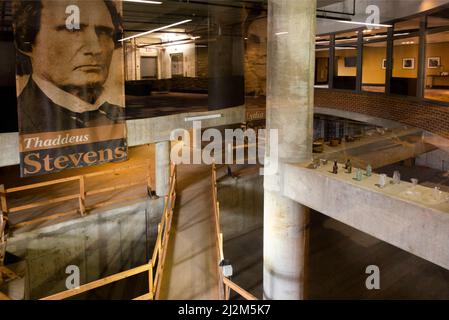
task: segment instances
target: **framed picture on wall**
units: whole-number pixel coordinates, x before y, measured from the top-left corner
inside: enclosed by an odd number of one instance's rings
[[[439,57],[429,57],[427,67],[430,69],[435,69],[440,67],[441,63],[441,58]]]
[[[414,69],[415,67],[415,59],[413,58],[404,58],[403,61],[403,69]]]
[[[382,65],[381,68],[385,70],[387,65],[387,59],[383,59],[382,61]]]

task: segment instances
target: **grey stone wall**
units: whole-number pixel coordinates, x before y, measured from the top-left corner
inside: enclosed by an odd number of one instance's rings
[[[163,198],[157,200],[141,202],[134,204],[97,213],[84,217],[28,232],[12,235],[8,241],[7,251],[26,261],[27,273],[26,285],[28,293],[27,297],[31,299],[37,299],[66,290],[65,283],[68,276],[65,271],[68,265],[74,265],[79,266],[81,285],[146,263],[150,258],[157,235],[157,225],[160,221],[163,208]],[[145,273],[140,276],[114,284],[87,294],[77,296],[78,299],[130,299],[146,292],[148,284]]]
[[[242,176],[236,180],[232,178],[226,177],[219,179],[218,184],[218,200],[220,204],[220,213],[221,225],[224,241],[237,237],[263,226],[263,176],[256,174]]]

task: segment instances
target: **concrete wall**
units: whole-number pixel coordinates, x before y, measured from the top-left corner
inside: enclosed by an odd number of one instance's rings
[[[345,178],[333,175],[325,170],[321,171],[307,169],[300,165],[288,165],[285,168],[282,187],[286,196],[315,210],[379,239],[434,263],[449,270],[449,252],[444,244],[448,244],[449,238],[449,220],[446,203],[434,205],[420,203],[419,200],[409,200],[400,197],[391,186],[382,190],[374,186],[377,176],[365,179],[364,182],[354,182],[351,176]],[[406,188],[409,184],[401,182],[400,188]],[[419,191],[424,194],[423,190],[432,193],[424,187]]]
[[[195,44],[184,44],[178,45],[168,46],[160,50],[161,70],[161,79],[168,79],[172,77],[171,62],[171,54],[179,53],[183,53],[183,77],[196,77],[196,62]]]
[[[229,177],[225,177],[219,180],[218,187],[218,196],[220,204],[220,216],[221,224],[224,240],[224,258],[230,262],[233,268],[233,273],[232,280],[246,290],[260,299],[263,297],[263,289],[261,283],[263,276],[263,205],[264,201],[263,190],[263,176],[260,176],[258,170],[254,173],[242,176],[237,170],[236,174],[240,175],[237,181]],[[238,295],[231,293],[231,299],[241,299]]]
[[[140,80],[142,79],[141,74],[141,57],[154,57],[158,58],[158,49],[154,48],[141,48],[137,51],[136,70],[136,74],[137,78],[131,80]],[[161,63],[160,59],[157,59],[157,78],[160,79],[161,77]]]
[[[263,226],[263,176],[256,174],[241,177],[237,180],[226,176],[219,180],[218,187],[218,199],[220,204],[221,224],[225,242],[230,239],[234,238],[253,230]]]
[[[173,129],[192,129],[192,121],[186,122],[184,118],[194,116],[216,114],[221,114],[222,117],[214,119],[202,121],[202,128],[241,123],[246,121],[245,106],[239,106],[220,110],[205,112],[191,112],[160,117],[131,120],[126,121],[127,127],[128,146],[130,147],[170,140],[170,134]],[[0,155],[0,167],[19,164],[18,133],[0,133],[0,144],[2,147],[2,152]]]
[[[157,57],[158,79],[168,79],[172,77],[171,70],[171,59],[170,55],[174,53],[183,53],[183,76],[188,77],[196,77],[196,55],[195,44],[184,44],[169,46],[164,48],[152,47],[141,48],[137,49],[132,45],[127,44],[125,53],[126,55],[126,80],[141,80],[140,62],[142,57]],[[142,37],[137,44],[137,45],[145,43],[154,43],[154,38],[148,38]],[[156,42],[162,41],[161,39]]]
[[[439,150],[434,150],[434,151],[423,154],[416,158],[416,165],[429,167],[438,170],[445,171],[449,170],[449,150],[446,148],[445,150],[437,149]]]
[[[65,283],[67,276],[65,270],[68,265],[75,265],[80,268],[81,285],[109,275],[141,265],[149,261],[157,234],[157,226],[163,210],[163,198],[155,201],[146,201],[114,209],[94,212],[89,216],[26,232],[12,235],[8,241],[7,251],[27,261],[28,276],[26,280],[30,299],[36,299],[66,290]],[[134,283],[128,282],[125,288],[123,284],[112,285],[88,295],[79,296],[79,298],[105,298],[109,299],[132,298],[141,294],[146,288],[147,280]]]

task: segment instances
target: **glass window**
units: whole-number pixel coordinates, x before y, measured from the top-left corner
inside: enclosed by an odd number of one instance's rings
[[[393,56],[393,72],[391,82],[391,93],[395,94],[411,96],[416,96],[417,94],[418,57],[419,51],[419,40],[418,36],[410,37],[397,36],[394,41]]]
[[[266,92],[266,58],[267,28],[266,11],[263,6],[252,4],[245,6],[209,6],[206,2],[196,3],[169,1],[160,6],[149,5],[142,2],[123,2],[125,24],[124,37],[126,76],[125,88],[129,117],[155,116],[158,112],[176,113],[180,110],[198,110],[219,109],[245,104],[245,94],[253,97],[264,96]],[[243,13],[254,9],[256,13],[247,18]],[[184,101],[182,107],[178,101]]]
[[[334,88],[339,89],[356,90],[356,76],[357,70],[356,66],[357,62],[357,45],[350,45],[342,46],[340,45],[335,47],[334,78]]]
[[[362,91],[379,92],[385,92],[386,66],[386,48],[387,44],[385,41],[383,42],[365,43],[363,49],[362,74]]]
[[[367,29],[363,30],[363,35],[364,43],[363,50],[362,73],[362,91],[379,92],[385,92],[386,61],[386,48],[387,28],[379,28],[377,29]]]
[[[447,102],[449,102],[449,57],[446,52],[449,52],[449,31],[437,33],[429,34],[428,33],[426,41],[427,42],[426,49],[426,73],[424,97],[427,99],[437,100]]]
[[[315,66],[315,86],[317,87],[321,87],[328,88],[329,80],[329,48],[323,48],[317,47],[315,52],[316,58],[315,56],[316,61]]]
[[[358,31],[350,31],[352,32],[341,33],[336,35],[336,42],[334,62],[334,78],[333,80],[334,88],[339,89],[354,90],[356,89],[357,59],[357,43]]]

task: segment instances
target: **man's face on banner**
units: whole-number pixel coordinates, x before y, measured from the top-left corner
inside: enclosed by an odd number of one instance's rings
[[[110,13],[103,1],[69,0],[42,0],[42,7],[40,30],[33,45],[31,55],[33,73],[51,82],[60,88],[69,87],[94,87],[101,86],[107,81],[114,48],[114,27]],[[69,5],[77,5],[80,10],[80,28],[71,30],[67,28],[66,20],[69,15],[66,10]]]

